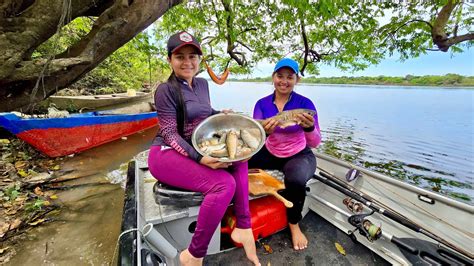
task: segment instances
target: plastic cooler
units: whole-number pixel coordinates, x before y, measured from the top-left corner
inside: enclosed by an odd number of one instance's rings
[[[254,239],[255,240],[266,237],[286,228],[288,223],[287,221],[286,208],[283,203],[272,196],[268,196],[252,200],[251,200],[249,204],[251,216],[251,223]],[[223,219],[223,223],[221,228],[221,232],[227,234],[231,234],[236,225],[236,220],[233,208],[231,205],[228,209]],[[241,246],[240,244],[234,242],[234,245]]]

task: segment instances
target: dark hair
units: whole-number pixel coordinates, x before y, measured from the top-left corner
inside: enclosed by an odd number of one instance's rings
[[[168,81],[171,85],[172,89],[172,94],[176,103],[177,103],[176,109],[177,123],[177,129],[180,136],[184,138],[184,125],[187,119],[186,108],[184,97],[182,91],[181,85],[173,71],[170,76],[169,75]]]

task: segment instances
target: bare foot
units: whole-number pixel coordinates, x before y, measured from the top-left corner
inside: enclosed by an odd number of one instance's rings
[[[255,243],[251,227],[250,229],[245,229],[235,228],[232,233],[231,236],[232,240],[243,245],[246,254],[248,259],[255,265],[261,265],[257,256]]]
[[[293,246],[295,250],[302,250],[306,248],[307,248],[308,242],[307,238],[306,237],[302,232],[300,229],[299,224],[290,224],[289,222],[289,227],[291,232],[292,238]]]
[[[203,263],[203,258],[197,258],[192,255],[189,251],[188,249],[181,251],[180,255],[179,260],[180,258],[180,264],[184,266],[201,266]]]

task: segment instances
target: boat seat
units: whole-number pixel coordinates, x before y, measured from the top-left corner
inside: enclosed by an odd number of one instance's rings
[[[197,192],[185,190],[181,188],[174,187],[157,181],[153,187],[153,192],[156,203],[160,205],[171,205],[177,208],[186,208],[195,206],[199,206],[203,200],[204,196],[201,192]]]
[[[153,187],[153,193],[155,201],[158,205],[169,205],[174,206],[177,208],[184,208],[196,206],[200,206],[204,198],[203,194],[200,192],[191,191],[180,188],[174,187],[157,181]],[[282,171],[271,169],[263,170],[277,179],[283,182],[284,178],[284,175]],[[306,183],[309,185],[315,182],[315,179],[311,179]],[[258,197],[250,197],[253,198],[259,198]]]
[[[156,204],[161,205],[168,205],[173,206],[177,208],[186,208],[196,206],[200,206],[202,201],[204,197],[202,193],[198,192],[191,191],[180,188],[174,187],[157,181],[153,187],[153,193]],[[278,180],[283,181],[284,175],[281,171],[275,170],[263,170],[265,171],[273,176]]]

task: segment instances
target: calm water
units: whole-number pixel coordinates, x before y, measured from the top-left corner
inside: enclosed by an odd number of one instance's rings
[[[473,203],[474,152],[473,137],[474,89],[455,89],[385,86],[306,85],[298,84],[296,91],[310,98],[315,104],[318,111],[319,121],[323,136],[323,143],[318,149],[323,152],[388,175],[415,185],[445,194],[453,198]],[[274,87],[269,83],[256,83],[228,82],[220,87],[211,83],[211,103],[215,109],[231,109],[251,114],[256,100],[271,93]]]

